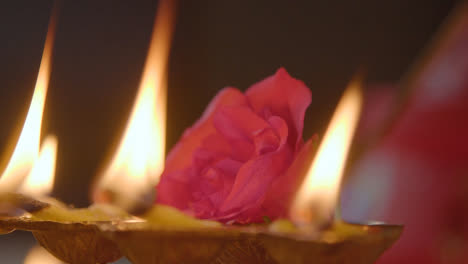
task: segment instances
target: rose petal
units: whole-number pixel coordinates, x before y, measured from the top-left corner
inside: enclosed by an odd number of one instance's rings
[[[224,174],[234,178],[237,174],[242,165],[242,163],[238,161],[229,158],[225,158],[218,161],[214,164],[212,165],[218,169],[222,170]]]
[[[205,137],[214,133],[215,129],[212,123],[213,114],[222,107],[226,106],[243,105],[247,104],[247,99],[240,91],[234,88],[225,88],[218,93],[207,108],[200,119],[190,128],[185,131],[182,137],[169,154],[166,160],[165,169],[165,173],[170,173],[185,168],[190,165],[192,158],[192,154],[195,149],[199,147]]]
[[[287,216],[287,210],[294,198],[294,194],[300,186],[309,168],[315,153],[315,143],[318,138],[314,136],[306,142],[300,151],[287,171],[278,177],[272,182],[262,206],[264,209],[263,215],[272,218],[284,217]]]
[[[226,156],[231,154],[232,150],[230,143],[230,142],[223,137],[218,134],[213,134],[204,138],[202,144],[202,148],[215,153],[222,156]]]
[[[250,107],[246,106],[237,106],[233,107],[223,107],[219,112],[214,115],[213,123],[219,133],[230,139],[242,139],[251,142],[256,133],[266,128],[270,127],[269,123],[256,114]]]
[[[273,116],[268,119],[268,122],[272,127],[263,129],[257,133],[254,138],[254,142],[257,155],[261,155],[270,152],[274,151],[281,147],[286,143],[288,136],[288,128],[286,123],[281,117]]]
[[[232,107],[224,107],[213,116],[213,123],[220,135],[230,142],[233,150],[232,157],[238,160],[246,162],[253,157],[254,149],[256,149],[258,154],[258,147],[255,143],[255,139],[258,134],[267,129],[271,128],[271,125],[260,117],[247,106],[236,106]]]
[[[293,156],[291,152],[294,151],[286,144],[285,144],[274,152],[268,153],[257,157],[244,164],[240,169],[238,173],[233,187],[231,192],[221,207],[220,212],[225,213],[229,213],[229,211],[236,209],[239,213],[252,207],[259,204],[263,200],[265,195],[270,187],[270,184],[277,176],[282,174],[290,164]],[[282,126],[286,126],[285,121]]]
[[[170,205],[182,209],[186,209],[191,198],[190,179],[193,175],[189,167],[193,160],[193,153],[202,143],[206,137],[217,132],[212,124],[213,114],[221,108],[219,107],[248,104],[246,98],[239,90],[232,88],[225,88],[219,92],[207,108],[200,119],[190,128],[185,131],[182,137],[169,154],[166,160],[165,169],[157,188],[157,202]]]
[[[219,133],[208,136],[203,140],[201,148],[209,151],[215,153],[215,155],[219,157],[223,157],[227,156],[233,159],[238,161],[245,162],[253,155],[254,151],[254,147],[251,142],[240,139],[228,139]]]
[[[276,116],[271,116],[268,120],[269,124],[273,127],[277,135],[280,140],[279,145],[280,147],[287,143],[286,142],[288,138],[289,130],[286,121],[280,117]]]
[[[282,117],[287,123],[290,131],[288,141],[292,146],[296,146],[296,150],[301,147],[302,141],[302,135],[305,112],[311,101],[311,92],[302,81],[297,80],[291,77],[284,68],[280,68],[275,75],[269,77],[262,81],[251,86],[246,92],[249,101],[256,113],[266,119],[270,118],[267,115],[276,115]]]
[[[213,217],[216,211],[215,207],[211,201],[208,197],[205,197],[200,200],[199,200],[195,203],[190,204],[190,208],[193,210],[193,214],[195,217],[202,218],[209,218]]]
[[[231,211],[236,210],[238,214],[256,205],[263,200],[272,181],[277,175],[283,173],[289,164],[290,162],[290,155],[285,155],[284,152],[290,152],[287,147],[280,152],[273,152],[258,157],[244,164],[239,171],[235,182],[231,192],[220,208],[220,212],[223,214],[229,213]]]
[[[166,204],[183,210],[188,208],[188,201],[190,201],[192,193],[190,186],[187,180],[187,175],[190,175],[189,169],[169,173],[165,173],[156,188],[157,190],[157,199],[158,203]]]
[[[266,153],[275,151],[279,146],[279,139],[277,135],[273,130],[274,129],[264,129],[257,134],[254,139],[255,147],[255,151],[256,155],[261,155],[266,154]]]

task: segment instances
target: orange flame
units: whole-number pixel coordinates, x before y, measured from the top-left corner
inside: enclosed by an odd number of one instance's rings
[[[34,163],[38,156],[39,150],[41,126],[44,107],[50,75],[51,61],[52,51],[55,33],[55,16],[52,16],[49,26],[38,75],[30,107],[22,130],[13,153],[0,179],[0,191],[11,191],[15,190],[19,187],[26,176],[32,168]]]
[[[43,142],[39,156],[34,163],[33,167],[23,183],[20,188],[20,192],[23,193],[35,196],[35,197],[43,195],[51,192],[53,187],[54,181],[57,146],[58,142],[56,136],[49,135]]]
[[[98,189],[107,189],[126,197],[136,197],[146,192],[157,183],[164,166],[164,162],[166,119],[166,90],[165,75],[169,52],[174,18],[172,1],[162,0],[159,6],[151,41],[145,66],[136,100],[124,134],[117,151],[110,164],[104,172],[97,186]]]
[[[301,222],[312,222],[320,224],[324,221],[329,221],[336,207],[338,200],[340,183],[352,138],[355,130],[360,113],[362,104],[362,96],[359,82],[353,81],[346,90],[335,111],[316,156],[297,194],[291,210],[291,215],[293,219]]]

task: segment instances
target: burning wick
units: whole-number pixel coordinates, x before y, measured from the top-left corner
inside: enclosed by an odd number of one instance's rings
[[[152,194],[162,172],[164,165],[166,118],[166,82],[165,75],[174,21],[174,3],[170,0],[162,0],[159,5],[154,28],[146,62],[139,89],[135,103],[124,134],[118,148],[109,165],[94,187],[93,196],[94,202],[109,202],[131,211],[136,207],[146,207],[152,204],[153,198]]]
[[[24,193],[37,197],[51,192],[53,188],[57,152],[57,148],[58,142],[56,136],[49,135],[43,142],[39,156],[34,163],[34,165],[29,174],[19,189],[20,193]]]
[[[339,194],[339,188],[349,149],[355,130],[361,110],[362,100],[362,96],[360,88],[360,81],[353,80],[348,87],[342,97],[337,107],[317,152],[316,157],[312,163],[298,192],[297,193],[290,212],[291,218],[296,222],[300,224],[311,224],[315,227],[324,228],[332,223],[334,212],[337,205]]]
[[[43,111],[50,77],[51,61],[55,32],[56,8],[51,18],[49,25],[41,62],[33,96],[24,125],[10,160],[0,179],[0,192],[13,192],[19,190],[25,194],[38,195],[44,195],[52,190],[55,168],[55,163],[57,144],[56,138],[52,136],[48,136],[45,140],[40,155],[39,152],[40,140]]]

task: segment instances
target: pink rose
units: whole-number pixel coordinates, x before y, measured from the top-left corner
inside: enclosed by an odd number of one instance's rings
[[[235,88],[225,88],[214,98],[201,117],[191,128],[187,129],[180,140],[171,151],[166,161],[166,166],[157,189],[157,202],[175,207],[198,218],[240,223],[259,222],[266,216],[272,219],[286,216],[289,205],[298,185],[302,179],[301,172],[307,163],[312,149],[311,140],[304,144],[302,134],[305,111],[311,101],[311,93],[304,83],[291,77],[282,67],[272,76],[250,87],[244,94]]]

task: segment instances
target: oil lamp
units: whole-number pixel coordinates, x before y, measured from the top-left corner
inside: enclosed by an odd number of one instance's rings
[[[192,218],[174,208],[153,203],[151,193],[158,181],[164,165],[166,110],[166,68],[174,18],[174,2],[169,0],[162,0],[159,7],[148,55],[136,100],[124,134],[115,154],[92,187],[92,195],[95,205],[82,209],[72,209],[60,203],[38,198],[50,190],[54,173],[57,141],[53,136],[46,139],[39,155],[40,126],[48,79],[53,30],[49,30],[36,88],[24,128],[10,162],[0,181],[0,188],[7,198],[0,198],[27,213],[0,218],[0,229],[6,232],[18,229],[31,231],[42,247],[61,260],[70,263],[106,263],[116,260],[124,255],[133,263],[307,263],[312,260],[316,263],[373,263],[383,251],[397,239],[401,233],[402,227],[376,224],[360,225],[345,223],[333,214],[337,205],[340,182],[348,151],[359,115],[362,101],[358,81],[351,83],[340,102],[321,145],[315,157],[306,157],[314,163],[304,173],[305,179],[298,192],[290,213],[291,220],[281,219],[269,224],[234,226]],[[138,216],[133,216],[108,204],[114,204]],[[11,192],[16,191],[31,195],[37,199]],[[49,182],[36,179],[47,178]]]
[[[0,233],[8,233],[17,229],[31,231],[40,245],[59,258],[70,263],[103,263],[119,259],[121,255],[115,244],[101,236],[97,229],[95,221],[109,221],[116,218],[128,218],[128,214],[111,207],[93,207],[81,209],[74,209],[53,198],[46,196],[53,188],[58,139],[54,136],[50,135],[46,137],[39,151],[40,135],[43,111],[46,97],[50,73],[53,42],[54,37],[56,12],[54,12],[50,23],[37,80],[30,107],[21,133],[15,148],[7,166],[0,179]]]
[[[340,179],[343,171],[347,154],[358,118],[361,105],[361,96],[358,82],[352,82],[338,105],[322,143],[298,193],[291,211],[291,220],[278,220],[270,224],[245,226],[224,226],[207,221],[193,219],[174,209],[164,208],[160,205],[155,205],[150,214],[142,216],[148,221],[135,223],[123,222],[111,225],[107,224],[100,225],[102,232],[117,244],[125,256],[134,263],[308,263],[312,260],[316,263],[373,263],[385,249],[397,239],[402,231],[402,227],[376,224],[360,225],[346,223],[333,215],[338,199]]]

